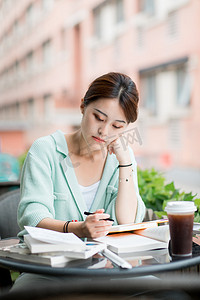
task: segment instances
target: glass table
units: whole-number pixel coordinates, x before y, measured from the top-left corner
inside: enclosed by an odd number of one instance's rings
[[[85,278],[92,278],[96,277],[103,278],[126,278],[142,276],[174,271],[197,267],[197,273],[200,263],[200,237],[193,240],[193,256],[179,260],[174,260],[170,257],[168,249],[161,249],[143,252],[136,254],[130,254],[121,256],[132,265],[132,269],[123,269],[112,263],[112,261],[106,258],[100,253],[88,259],[74,260],[69,262],[63,267],[53,267],[45,265],[21,261],[14,259],[0,257],[0,269],[7,269],[22,272],[59,276],[65,276]]]

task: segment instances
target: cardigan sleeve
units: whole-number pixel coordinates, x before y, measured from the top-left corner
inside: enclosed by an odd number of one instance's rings
[[[48,156],[45,152],[44,147],[37,145],[36,150],[34,145],[31,150],[28,154],[24,164],[21,176],[21,200],[19,204],[18,211],[18,223],[20,228],[23,229],[25,225],[32,226],[36,226],[42,219],[47,218],[55,218],[54,202],[53,185],[51,177],[51,165]]]

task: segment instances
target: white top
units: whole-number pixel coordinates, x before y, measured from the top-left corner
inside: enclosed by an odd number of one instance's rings
[[[100,181],[97,182],[89,186],[83,186],[79,184],[80,189],[82,193],[84,199],[88,210],[90,210],[90,208],[95,198],[96,193],[99,185],[100,183]]]

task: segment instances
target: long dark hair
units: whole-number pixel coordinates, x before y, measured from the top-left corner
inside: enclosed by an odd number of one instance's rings
[[[136,121],[138,114],[138,108],[139,96],[137,88],[135,84],[130,77],[122,73],[110,72],[99,77],[94,80],[90,85],[84,97],[84,103],[83,101],[84,107],[88,105],[92,102],[97,100],[101,98],[117,98],[122,109],[123,109],[126,119],[128,123]]]

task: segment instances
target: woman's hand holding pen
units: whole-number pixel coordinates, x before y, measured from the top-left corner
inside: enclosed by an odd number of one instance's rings
[[[104,209],[98,209],[93,213],[87,216],[86,220],[82,223],[82,227],[83,235],[89,238],[96,238],[101,237],[107,235],[113,223],[113,221],[107,220],[106,219],[110,217],[110,215],[105,213],[104,214]]]

